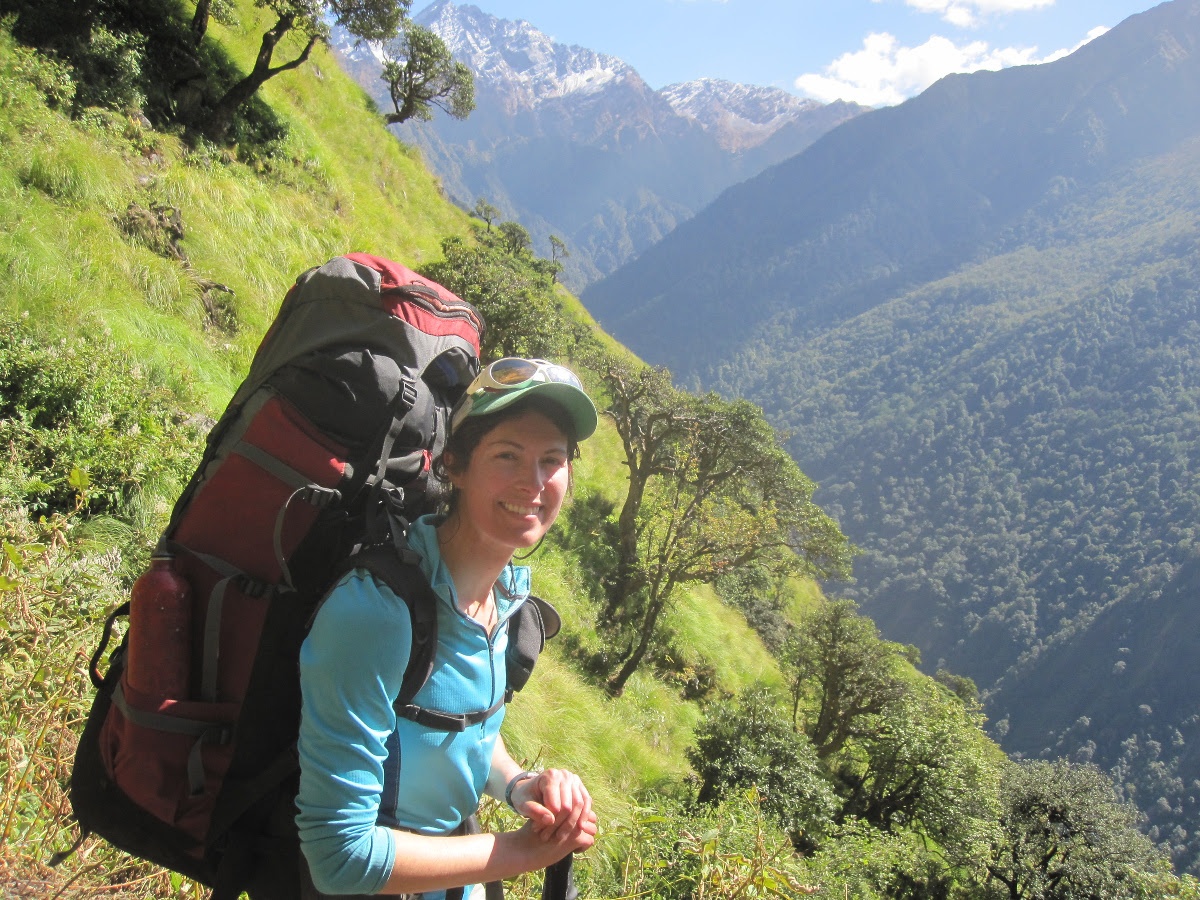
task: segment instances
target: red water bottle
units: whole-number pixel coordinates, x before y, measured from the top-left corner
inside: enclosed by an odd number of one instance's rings
[[[150,698],[183,700],[189,697],[191,625],[191,591],[187,581],[174,570],[172,556],[155,554],[152,558],[150,566],[137,580],[132,589],[125,678],[131,688]]]

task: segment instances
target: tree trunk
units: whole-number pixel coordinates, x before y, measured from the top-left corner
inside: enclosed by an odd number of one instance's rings
[[[656,629],[657,621],[665,604],[662,599],[652,598],[649,603],[646,616],[642,623],[638,644],[624,661],[620,669],[606,684],[606,690],[609,696],[614,698],[621,695],[628,680],[640,666],[645,657]]]
[[[194,46],[199,47],[205,35],[210,15],[211,4],[211,0],[198,0],[191,26],[191,31],[193,36]]]
[[[631,469],[629,485],[625,501],[618,519],[618,559],[612,588],[608,593],[601,620],[610,622],[616,619],[618,610],[628,597],[639,589],[641,585],[635,584],[638,558],[637,537],[637,515],[640,509],[646,486],[646,480]]]
[[[232,86],[216,104],[208,117],[203,130],[215,143],[223,143],[238,109],[253,96],[265,82],[281,72],[296,68],[306,62],[318,39],[315,35],[311,37],[301,54],[294,60],[271,69],[270,65],[275,47],[282,38],[294,26],[295,16],[282,16],[273,28],[264,34],[255,66],[247,76]]]

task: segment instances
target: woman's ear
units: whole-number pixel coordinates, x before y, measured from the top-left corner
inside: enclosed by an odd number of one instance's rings
[[[455,479],[461,472],[456,455],[449,451],[444,451],[441,460],[441,469],[449,483],[453,486],[457,486]]]

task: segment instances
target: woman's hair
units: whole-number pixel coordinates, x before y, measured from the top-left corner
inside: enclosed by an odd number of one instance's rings
[[[571,417],[560,404],[546,398],[533,396],[518,401],[494,413],[476,416],[469,416],[451,433],[441,453],[433,462],[431,472],[438,481],[449,484],[451,471],[463,471],[469,466],[472,455],[483,439],[489,432],[503,422],[533,411],[544,415],[567,439],[567,459],[571,461],[579,458],[579,444]],[[458,491],[451,489],[445,501],[447,512],[453,512]]]

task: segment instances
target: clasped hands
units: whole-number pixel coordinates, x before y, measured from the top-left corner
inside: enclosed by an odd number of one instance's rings
[[[514,786],[511,793],[512,807],[528,820],[525,829],[543,843],[561,846],[565,852],[585,850],[593,845],[597,832],[597,821],[589,794],[579,777],[570,771],[562,769],[548,769],[532,777],[524,779]]]

